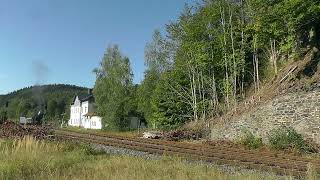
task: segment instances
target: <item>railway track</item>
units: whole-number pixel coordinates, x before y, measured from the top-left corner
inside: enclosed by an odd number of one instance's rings
[[[63,130],[56,130],[55,135],[59,138],[79,141],[123,148],[155,154],[184,157],[188,159],[205,161],[223,165],[240,166],[246,168],[268,171],[283,175],[290,175],[300,177],[304,176],[307,171],[308,164],[311,164],[318,169],[320,169],[320,161],[296,155],[282,154],[266,151],[247,150],[242,148],[237,147],[230,143],[204,144],[199,145],[186,143],[158,140],[136,138],[110,135],[104,135],[92,133],[82,133]]]

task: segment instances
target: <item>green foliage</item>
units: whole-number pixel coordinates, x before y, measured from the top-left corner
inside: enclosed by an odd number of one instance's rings
[[[189,121],[192,115],[192,111],[190,107],[187,103],[184,98],[186,98],[181,94],[177,94],[177,89],[181,88],[179,79],[185,79],[180,76],[183,74],[168,72],[167,73],[163,73],[161,78],[158,83],[154,92],[154,96],[152,98],[151,106],[153,113],[152,117],[155,124],[157,128],[171,129],[176,128],[180,126]]]
[[[302,135],[296,132],[296,130],[291,127],[279,127],[281,128],[274,129],[269,133],[268,138],[269,144],[271,148],[279,150],[293,150],[301,152],[311,152],[316,151],[304,140]]]
[[[18,105],[17,110],[17,116],[15,117],[25,116],[27,115],[29,110],[32,109],[32,105],[28,102],[24,100],[21,100]]]
[[[170,55],[170,50],[169,46],[171,46],[170,42],[169,42],[163,37],[162,36],[159,30],[155,30],[154,35],[153,33],[152,41],[146,45],[145,50],[145,63],[148,68],[147,72],[150,71],[154,71],[159,74],[159,73],[167,71],[170,67],[171,66],[171,62],[169,61]]]
[[[8,117],[7,116],[7,111],[6,111],[2,109],[0,109],[0,124],[6,121]]]
[[[227,110],[238,101],[245,97],[246,91],[254,85],[258,84],[267,78],[272,79],[275,74],[270,62],[271,52],[270,43],[275,42],[273,51],[278,65],[285,63],[280,60],[288,58],[290,54],[294,54],[298,48],[304,48],[309,45],[314,46],[318,44],[313,40],[319,36],[320,28],[320,2],[311,0],[279,0],[275,1],[253,0],[236,2],[223,0],[219,1],[208,0],[193,6],[186,6],[177,21],[169,23],[166,27],[167,32],[164,37],[157,29],[154,34],[151,42],[146,45],[145,52],[145,60],[147,67],[144,80],[139,87],[137,92],[138,110],[152,127],[175,127],[191,120],[208,119]],[[257,56],[257,62],[252,58]]]
[[[263,145],[262,140],[262,138],[256,137],[248,130],[243,130],[239,140],[238,141],[239,144],[246,146],[252,149],[256,149],[261,147]]]
[[[163,80],[164,75],[172,66],[170,58],[172,44],[166,39],[161,35],[160,31],[156,30],[154,34],[151,42],[146,45],[145,50],[145,62],[147,69],[145,72],[145,77],[143,81],[139,87],[137,91],[138,107],[138,111],[143,115],[150,127],[155,128],[165,119],[165,115],[157,105],[159,94],[164,94],[163,90],[167,90],[167,82]],[[166,98],[165,96],[161,98]]]
[[[54,100],[49,100],[48,102],[47,109],[48,113],[46,114],[52,117],[54,117],[56,114],[56,110],[58,105],[56,101]]]
[[[103,117],[104,123],[106,128],[116,130],[124,130],[128,128],[129,123],[128,118],[132,114],[136,111],[134,103],[135,95],[132,82],[132,75],[129,58],[123,56],[117,45],[107,48],[100,67],[94,70],[96,72],[97,78],[96,83],[94,89],[94,93],[96,101],[98,113]]]
[[[281,53],[290,53],[294,48],[298,48],[300,46],[304,46],[312,41],[309,32],[313,29],[319,25],[320,5],[319,1],[307,0],[285,0],[273,1],[271,4],[269,1],[257,0],[249,0],[249,8],[251,8],[251,13],[253,13],[254,24],[256,32],[258,35],[260,40],[261,46],[268,46],[270,38],[277,40]]]
[[[152,104],[152,99],[154,96],[155,90],[160,78],[158,73],[152,70],[145,72],[145,78],[142,83],[138,86],[136,97],[137,95],[137,101],[138,106],[137,108],[139,112],[143,114],[144,117],[149,125],[154,125],[153,118],[153,109],[151,108]]]

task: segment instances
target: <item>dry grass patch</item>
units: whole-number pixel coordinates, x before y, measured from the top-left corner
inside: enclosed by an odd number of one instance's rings
[[[69,179],[80,180],[110,179],[119,180],[148,180],[152,179],[159,180],[168,180],[175,179],[179,180],[196,179],[229,179],[233,180],[256,179],[277,179],[278,177],[271,175],[262,175],[259,173],[245,173],[237,172],[230,174],[222,171],[216,168],[203,165],[197,165],[183,162],[179,159],[166,157],[160,160],[146,160],[141,158],[124,156],[113,156],[95,152],[86,145],[76,144],[72,144],[61,142],[49,142],[36,140],[30,137],[27,137],[23,139],[14,141],[0,141],[0,179],[48,179],[65,180]],[[282,179],[290,179],[288,176]]]

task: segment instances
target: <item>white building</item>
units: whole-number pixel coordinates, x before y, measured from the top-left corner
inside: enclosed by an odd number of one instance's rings
[[[71,104],[70,115],[70,119],[68,123],[69,126],[82,127],[88,129],[102,129],[102,118],[96,115],[95,112],[95,107],[94,98],[91,91],[89,89],[87,97],[83,98],[76,96],[73,101],[73,104]]]

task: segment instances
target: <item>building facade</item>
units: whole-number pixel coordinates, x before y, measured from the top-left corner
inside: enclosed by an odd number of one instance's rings
[[[88,96],[83,98],[76,96],[73,101],[70,108],[70,119],[68,123],[69,126],[80,127],[88,129],[102,129],[102,118],[96,115],[95,112],[95,107],[94,98],[91,92],[91,90],[89,90]]]

